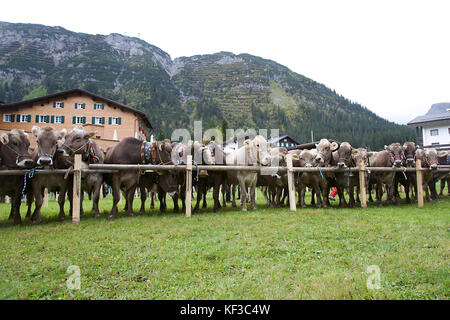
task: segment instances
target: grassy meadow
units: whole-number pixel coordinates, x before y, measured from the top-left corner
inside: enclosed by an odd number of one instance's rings
[[[72,225],[69,217],[65,222],[57,222],[57,203],[49,200],[49,207],[42,209],[42,224],[33,227],[27,219],[22,226],[15,226],[8,220],[9,204],[0,204],[0,299],[448,299],[450,286],[449,265],[450,197],[446,196],[438,201],[426,203],[424,208],[403,204],[379,208],[372,204],[366,209],[318,209],[310,207],[292,212],[287,208],[269,209],[259,193],[257,210],[244,212],[229,206],[218,213],[205,209],[188,219],[182,214],[173,214],[171,198],[167,200],[169,211],[163,214],[154,209],[142,216],[128,217],[121,213],[113,222],[106,219],[112,204],[111,195],[101,201],[102,218],[96,219],[91,212],[91,201],[85,200],[85,213],[79,226]],[[81,289],[69,289],[66,282],[74,274],[67,268],[74,265],[80,269]],[[380,271],[378,288],[368,288],[367,283],[374,283],[376,278],[369,267],[376,265]],[[135,213],[140,205],[140,199],[134,201]],[[21,211],[25,217],[26,206],[22,204]],[[211,192],[207,204],[212,208]]]

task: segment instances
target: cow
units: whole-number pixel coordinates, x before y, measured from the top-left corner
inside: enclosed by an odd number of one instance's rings
[[[428,168],[432,170],[423,171],[423,182],[422,184],[426,194],[426,201],[436,200],[438,197],[436,190],[435,185],[437,181],[436,177],[439,177],[439,172],[432,171],[438,168],[439,164],[438,160],[438,156],[443,155],[443,151],[439,155],[435,148],[429,148],[425,149],[417,149],[415,155],[417,159],[421,160],[422,166],[424,168]]]
[[[303,172],[296,177],[296,183],[298,188],[299,198],[299,206],[306,209],[305,198],[306,187],[312,188],[317,197],[317,203],[316,205],[319,209],[322,205],[322,199],[320,189],[320,181],[324,180],[318,173],[312,172]],[[317,166],[316,158],[317,154],[317,149],[313,149],[309,150],[298,150],[301,152],[296,152],[295,159],[295,163],[293,160],[293,165],[297,167],[311,168]],[[314,197],[313,193],[311,196]],[[325,200],[324,205],[325,207]]]
[[[128,137],[119,142],[116,146],[108,149],[105,158],[104,164],[153,164],[157,165],[172,164],[171,156],[172,148],[170,142],[164,141],[146,142],[132,137]],[[113,189],[113,205],[108,219],[113,219],[117,213],[117,203],[119,202],[121,189],[125,194],[127,212],[129,216],[133,216],[133,212],[132,205],[135,191],[139,183],[141,172],[138,170],[120,170],[118,173],[104,174],[104,179]],[[172,174],[166,171],[161,178],[171,178]],[[173,193],[177,192],[174,189]]]
[[[22,169],[31,168],[34,163],[29,153],[29,147],[30,143],[27,134],[22,130],[14,130],[0,135],[0,167],[3,169]],[[22,193],[24,185],[24,177],[21,175],[12,175],[7,177],[3,177],[0,187],[0,194],[3,196],[8,195],[11,199],[11,213],[10,217],[14,219],[14,224],[21,224],[20,208]]]
[[[406,202],[409,203],[411,202],[410,197],[410,189],[416,190],[416,172],[395,172],[394,189],[394,197],[400,198],[398,190],[398,185],[399,183],[405,188]],[[414,142],[407,141],[403,144],[404,156],[403,160],[402,167],[409,168],[415,168],[416,164],[415,160],[417,147]]]
[[[250,166],[269,166],[271,163],[271,159],[269,151],[269,144],[263,136],[257,135],[251,140],[249,139],[245,141],[243,146],[233,151],[225,152],[225,165]],[[240,188],[242,211],[247,211],[247,207],[246,203],[247,197],[247,188],[250,188],[250,200],[252,209],[256,209],[256,202],[255,204],[256,195],[257,171],[233,171],[231,170],[227,172],[227,184],[239,184]]]
[[[73,163],[75,154],[81,154],[84,167],[88,167],[89,164],[102,164],[104,161],[104,152],[91,137],[95,135],[95,132],[86,132],[82,126],[76,126],[73,130],[66,134],[64,141],[60,148],[57,150],[64,156],[70,158],[67,160]],[[100,173],[83,173],[81,177],[81,190],[89,193],[87,194],[93,194],[93,210],[95,218],[100,216],[100,214],[98,205],[100,196],[100,192],[103,182],[103,175]],[[80,212],[83,213],[83,205],[84,192],[82,192],[80,196]],[[69,197],[73,194],[70,188]]]
[[[286,195],[287,181],[287,172],[281,172],[275,173],[275,172],[270,175],[266,174],[258,174],[257,186],[260,186],[263,195],[267,203],[271,207],[279,207],[285,201],[281,197]],[[278,166],[285,167],[286,165],[286,156],[288,152],[285,147],[270,148],[271,165],[278,167]]]
[[[329,167],[335,165],[332,153],[336,151],[340,148],[340,144],[335,141],[332,142],[327,139],[321,139],[317,145],[316,143],[316,155],[314,161],[314,165],[320,168],[323,167]],[[333,172],[320,172],[320,188],[322,192],[323,204],[324,208],[328,207],[329,203],[328,195],[330,186],[335,186],[336,184],[335,176]],[[314,191],[313,189],[312,199],[312,203],[314,203]],[[319,195],[316,196],[319,197]]]
[[[359,174],[352,173],[349,169],[356,167],[362,159],[364,161],[367,156],[367,150],[363,148],[355,149],[347,142],[342,142],[339,149],[333,153],[333,163],[337,163],[337,168],[342,169],[341,171],[335,172],[335,179],[340,201],[338,206],[342,208],[348,205],[350,207],[355,207],[354,191],[355,187],[359,188]],[[347,190],[349,197],[349,204],[346,203],[344,195],[344,190]]]
[[[36,147],[33,153],[32,157],[36,165],[40,167],[58,169],[68,169],[70,165],[58,151],[57,153],[58,146],[62,141],[67,133],[66,129],[58,131],[51,127],[46,127],[32,126],[32,132],[36,138]],[[47,175],[37,175],[33,177],[32,184],[33,196],[35,200],[35,208],[31,217],[32,223],[38,225],[41,221],[41,215],[40,213],[43,201],[43,195],[45,187],[50,192],[59,192],[58,203],[60,208],[58,217],[59,221],[65,220],[64,206],[66,193],[70,183],[70,179],[65,179],[64,175],[60,174],[51,174]],[[69,201],[72,201],[69,196]]]
[[[393,143],[389,146],[385,146],[384,150],[377,153],[371,160],[371,167],[401,167],[404,157],[404,150],[400,143]],[[370,175],[370,179],[369,183],[376,183],[376,194],[377,202],[378,206],[382,206],[383,185],[385,185],[387,194],[387,200],[395,204],[398,204],[394,196],[394,181],[396,172],[392,171],[393,172],[372,172]]]

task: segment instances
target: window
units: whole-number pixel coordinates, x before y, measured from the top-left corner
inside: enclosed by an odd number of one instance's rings
[[[83,103],[75,103],[75,109],[85,109],[85,104]]]
[[[14,114],[4,114],[3,117],[3,122],[14,122]]]
[[[53,121],[54,123],[58,123],[63,124],[64,122],[64,116],[55,116],[53,117],[52,115]]]
[[[49,116],[47,115],[36,115],[36,123],[49,123]]]
[[[104,104],[100,104],[96,103],[94,105],[94,110],[104,110]]]
[[[17,115],[17,122],[31,122],[31,115],[25,114],[19,114],[21,115]]]
[[[116,125],[121,125],[121,117],[109,117],[109,124]]]
[[[60,102],[56,101],[53,103],[53,107],[56,108],[64,108],[64,102]]]
[[[73,124],[85,124],[86,122],[86,117],[77,116],[73,116]]]
[[[439,134],[439,130],[437,129],[431,129],[430,131],[430,135],[433,136],[438,136]]]
[[[104,117],[92,117],[92,124],[100,125],[104,124]]]

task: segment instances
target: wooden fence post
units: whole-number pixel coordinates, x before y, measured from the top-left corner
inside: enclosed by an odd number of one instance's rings
[[[423,175],[422,170],[421,161],[422,160],[418,159],[416,161],[416,173],[417,187],[417,191],[418,207],[421,208],[424,206],[423,195]]]
[[[73,206],[72,221],[73,223],[78,225],[80,222],[80,205],[81,183],[81,154],[75,154],[74,168],[73,177]]]
[[[287,162],[288,188],[289,192],[289,196],[290,210],[292,211],[296,211],[296,196],[295,185],[293,168],[292,159],[292,154],[288,153],[286,158]]]
[[[185,199],[186,213],[186,217],[191,217],[191,213],[192,207],[191,208],[192,194],[192,155],[187,155],[186,179],[186,186]]]
[[[49,202],[49,195],[48,190],[46,187],[44,190],[44,207],[47,208],[48,208]]]
[[[360,194],[361,208],[367,208],[367,204],[366,185],[365,166],[363,160],[360,160],[359,167],[359,178]]]

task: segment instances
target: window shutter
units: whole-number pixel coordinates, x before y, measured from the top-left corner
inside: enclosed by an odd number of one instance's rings
[[[56,108],[56,101],[54,101],[53,104],[53,108]]]
[[[61,102],[60,104],[61,108],[64,108],[64,102]]]
[[[17,122],[20,122],[20,114],[18,114],[17,117]]]
[[[92,124],[95,124],[95,117],[92,117]]]
[[[104,104],[101,104],[101,109],[104,110]]]
[[[103,124],[104,126],[105,122],[105,117],[102,117],[101,120],[101,124]]]
[[[27,122],[31,122],[31,115],[27,115]]]
[[[119,117],[118,120],[118,125],[121,125],[121,117]]]
[[[74,104],[75,109],[77,109],[77,103]]]
[[[64,121],[64,116],[61,116],[61,122],[63,125]]]
[[[86,122],[86,117],[82,117],[82,123],[85,124]]]
[[[55,118],[56,117],[52,115],[51,118],[51,123],[54,123]]]
[[[13,114],[11,114],[10,117],[10,121],[13,122],[14,122],[15,118]]]
[[[82,105],[82,109],[85,109],[85,104],[83,103]]]
[[[36,115],[36,116],[35,120],[36,118],[35,122],[38,123],[39,123],[39,115]]]
[[[76,116],[73,116],[73,124],[76,124]]]
[[[108,124],[111,125],[112,123],[112,118],[110,117],[108,117]]]

